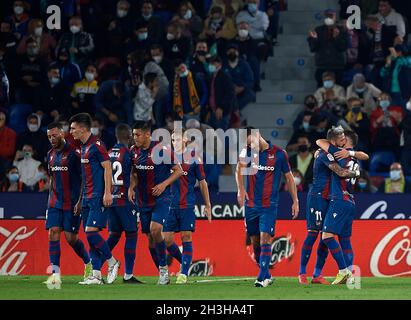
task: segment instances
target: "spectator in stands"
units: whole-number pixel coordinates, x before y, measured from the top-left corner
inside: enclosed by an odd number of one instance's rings
[[[371,182],[368,175],[366,171],[362,170],[361,173],[360,177],[356,180],[356,183],[354,189],[354,193],[376,193],[378,190]]]
[[[195,77],[184,62],[178,59],[175,64],[175,77],[173,85],[173,95],[172,107],[175,114],[175,119],[187,121],[185,120],[192,118],[199,120],[202,108],[205,108],[208,98],[207,84],[204,77]]]
[[[69,113],[70,117],[74,115],[81,112],[85,112],[93,115],[96,111],[95,102],[95,98],[98,91],[99,87],[97,80],[98,75],[96,66],[93,64],[89,64],[86,69],[84,79],[74,84],[71,93],[71,107]]]
[[[17,0],[13,2],[13,14],[5,19],[10,22],[12,26],[12,30],[18,40],[20,40],[23,36],[27,34],[28,25],[30,20],[30,16],[27,12],[27,3],[21,0]]]
[[[237,24],[237,35],[233,42],[238,44],[240,56],[248,62],[253,72],[254,78],[254,86],[253,88],[255,92],[261,91],[260,82],[260,62],[258,59],[257,43],[249,34],[249,24],[244,21]]]
[[[165,56],[163,47],[158,44],[156,44],[151,46],[150,50],[150,54],[153,62],[154,62],[160,66],[164,73],[167,78],[168,82],[170,83],[173,81],[174,77],[174,67],[171,61]]]
[[[314,95],[320,108],[325,108],[331,110],[339,110],[345,105],[346,101],[346,96],[344,88],[336,83],[336,78],[335,73],[327,71],[322,74],[322,87],[317,90]]]
[[[6,114],[4,111],[0,111],[0,177],[2,176],[6,169],[12,161],[14,157],[16,149],[16,138],[17,136],[14,130],[6,126]]]
[[[9,95],[10,89],[10,85],[8,77],[5,70],[4,66],[0,60],[0,110],[3,109],[7,109],[10,99]]]
[[[197,41],[194,54],[190,57],[189,64],[189,68],[193,74],[197,75],[201,75],[205,78],[209,77],[208,76],[208,64],[207,59],[210,55],[209,54],[208,46],[207,42],[203,40],[198,40],[200,41]]]
[[[79,66],[76,64],[70,61],[70,56],[69,51],[65,48],[61,48],[57,55],[57,60],[55,63],[59,69],[60,76],[63,84],[69,88],[72,88],[75,83],[79,82],[82,78],[82,74]]]
[[[187,37],[191,38],[196,39],[203,29],[203,22],[200,16],[196,15],[196,11],[190,1],[182,1],[179,6],[177,14],[173,17],[171,21],[179,23],[183,27],[182,34]]]
[[[397,45],[393,48],[390,48],[390,56],[387,57],[385,66],[381,70],[381,77],[386,78],[386,84],[385,89],[390,92],[394,105],[398,105],[404,107],[406,103],[407,99],[411,94],[410,81],[407,77],[406,68],[411,68],[411,58],[404,55],[409,51],[405,45]]]
[[[315,76],[319,87],[321,86],[322,80],[322,76],[325,71],[334,71],[336,83],[340,83],[342,77],[342,73],[345,67],[345,54],[348,47],[347,35],[343,27],[336,26],[337,16],[335,10],[329,9],[325,11],[324,25],[317,27],[313,32],[312,29],[309,33],[308,41],[311,52],[315,53],[316,72]]]
[[[158,90],[157,75],[154,73],[149,73],[144,76],[143,81],[139,84],[137,93],[133,101],[134,104],[133,109],[133,121],[154,121],[153,106]]]
[[[278,0],[266,0],[266,12],[269,19],[269,27],[266,32],[270,35],[273,45],[277,45],[277,37],[279,29],[280,7],[280,1]]]
[[[108,43],[107,48],[107,55],[112,56],[121,57],[122,53],[121,49],[124,43],[129,40],[133,36],[132,31],[134,27],[134,21],[132,15],[130,11],[130,3],[124,0],[120,0],[117,4],[116,10],[116,14],[115,18],[111,21],[108,27],[107,39]]]
[[[40,130],[41,124],[41,117],[36,114],[30,114],[27,119],[27,125],[28,129],[17,136],[17,141],[16,150],[22,150],[25,144],[29,144],[36,151],[35,158],[41,162],[45,161],[46,155],[50,147],[49,141],[48,141],[46,133]]]
[[[83,30],[83,23],[81,17],[72,17],[69,22],[69,26],[70,32],[64,33],[60,39],[57,48],[58,53],[60,49],[65,48],[69,51],[70,55],[70,61],[75,63],[79,65],[82,70],[84,70],[93,53],[94,49],[94,43],[92,35],[84,31]]]
[[[312,117],[311,118],[310,123],[311,131],[308,136],[313,146],[315,142],[315,141],[319,139],[325,139],[326,137],[327,130],[331,127],[331,124],[329,119],[326,115],[319,113],[314,113]]]
[[[45,60],[51,62],[54,56],[54,52],[56,45],[56,40],[49,33],[45,31],[44,25],[41,19],[34,19],[29,22],[28,28],[28,34],[22,38],[17,48],[17,54],[24,55],[26,51],[27,47],[27,39],[34,39],[38,43],[39,49],[39,56]]]
[[[379,3],[378,12],[377,16],[384,25],[389,26],[395,26],[396,30],[396,33],[401,43],[406,35],[406,27],[404,19],[402,15],[394,10],[391,5],[390,0],[380,0]]]
[[[36,93],[36,99],[33,110],[42,118],[42,124],[45,125],[57,120],[60,114],[67,114],[70,106],[70,90],[61,81],[58,65],[53,64],[48,68],[47,79],[48,80],[43,82]]]
[[[307,95],[304,99],[304,110],[299,113],[293,123],[293,127],[294,131],[297,131],[303,128],[303,120],[306,115],[312,115],[312,113],[317,111],[318,105],[317,99],[316,99],[314,95]],[[308,130],[309,126],[310,119],[307,119],[305,125]]]
[[[221,129],[226,130],[229,126],[229,122],[233,108],[233,103],[235,100],[235,96],[234,85],[231,79],[222,69],[222,62],[221,58],[217,56],[210,59],[209,64],[209,70],[211,74],[211,78],[209,92],[210,93],[209,102],[205,117],[206,123],[215,129]]]
[[[128,54],[137,50],[143,50],[147,52],[150,48],[152,44],[151,40],[148,35],[148,30],[149,24],[146,20],[141,20],[136,23],[133,36],[125,45],[125,49],[123,53]]]
[[[225,42],[234,38],[236,34],[236,30],[234,22],[231,18],[225,17],[223,11],[222,7],[213,7],[210,11],[209,17],[205,21],[203,30],[199,38],[206,40],[209,45],[211,46],[215,44],[221,49],[224,47]]]
[[[0,48],[3,48],[4,52],[4,60],[9,59],[7,58],[12,59],[15,54],[17,45],[18,44],[18,40],[16,36],[13,32],[12,29],[12,25],[10,21],[2,21],[0,27]]]
[[[13,166],[8,169],[6,173],[6,177],[4,178],[0,184],[0,192],[24,192],[26,188],[25,187],[25,186],[21,180],[19,172],[17,167]]]
[[[108,150],[112,148],[115,145],[116,141],[115,136],[105,129],[104,121],[101,117],[97,116],[92,119],[91,129],[90,130],[93,135],[94,136],[102,141],[105,145],[107,149]]]
[[[376,108],[376,99],[381,95],[381,90],[376,87],[371,83],[366,82],[364,75],[359,73],[354,76],[352,84],[347,88],[347,101],[351,98],[359,98],[362,105],[363,105],[364,109],[363,111],[370,115],[372,111]]]
[[[127,65],[123,69],[120,76],[120,80],[130,89],[131,96],[135,96],[138,89],[138,87],[142,80],[142,72],[143,72],[140,68],[144,68],[144,62],[138,61],[138,59],[142,58],[144,59],[143,55],[140,56],[138,51],[127,54]]]
[[[308,137],[302,134],[297,140],[298,150],[297,154],[290,157],[290,164],[292,169],[297,169],[302,178],[301,183],[303,180],[303,185],[304,189],[308,189],[309,184],[311,184],[313,179],[313,169],[314,157],[310,150],[311,148],[311,144]]]
[[[39,192],[49,192],[50,188],[50,179],[46,166],[42,164],[40,164],[38,168],[39,174],[39,180],[34,190],[34,191]]]
[[[411,98],[410,98],[406,105],[406,114],[403,120],[400,125],[404,139],[404,143],[403,148],[401,154],[401,164],[404,171],[404,174],[408,176],[411,175]]]
[[[348,110],[347,114],[345,115],[345,119],[351,130],[357,133],[359,139],[357,146],[358,149],[366,152],[369,150],[370,136],[369,132],[370,128],[370,122],[368,116],[364,111],[364,108],[360,98],[351,97],[353,98],[349,98],[347,102]]]
[[[95,97],[96,107],[96,111],[99,116],[101,116],[107,128],[114,129],[118,122],[125,122],[130,123],[132,122],[131,105],[131,97],[129,89],[120,81],[114,80],[108,80],[102,83]]]
[[[167,57],[172,61],[179,59],[186,61],[191,53],[191,39],[182,35],[182,26],[175,22],[170,24],[167,28],[167,32],[165,44],[164,49]]]
[[[41,163],[41,162],[34,159],[35,151],[32,146],[28,144],[24,144],[22,150],[17,150],[15,158],[13,164],[17,168],[20,175],[20,181],[25,184],[30,191],[35,191],[36,185],[41,179],[41,175],[38,169]]]
[[[21,57],[16,67],[17,74],[16,103],[22,103],[33,104],[36,92],[43,81],[47,72],[47,66],[46,62],[39,55],[39,47],[37,43],[34,39],[28,39],[27,42],[27,51],[25,56]]]
[[[296,126],[294,130],[293,134],[286,148],[287,152],[297,152],[299,144],[298,143],[298,138],[301,136],[307,136],[309,139],[311,145],[316,142],[312,136],[313,134],[312,126],[311,128],[312,119],[314,114],[312,111],[306,110],[302,113],[301,117],[301,121],[299,121],[298,127],[296,122],[293,124]]]
[[[388,194],[403,193],[407,193],[411,192],[411,187],[408,181],[406,180],[400,163],[393,163],[390,168],[390,176],[384,180],[384,183],[380,186],[379,191]]]
[[[161,19],[157,16],[153,14],[154,10],[152,1],[144,0],[141,9],[141,14],[136,23],[140,23],[145,20],[148,24],[147,28],[148,32],[148,37],[152,44],[160,44],[164,37],[164,30]]]
[[[268,57],[269,52],[269,48],[266,37],[266,32],[269,26],[269,19],[266,13],[258,9],[260,2],[259,0],[245,0],[246,5],[244,9],[237,14],[236,21],[237,26],[241,22],[247,22],[249,26],[249,33],[251,37],[257,42],[257,51],[258,57],[260,61],[265,61]]]
[[[224,68],[224,72],[230,75],[234,84],[234,88],[238,104],[239,109],[241,110],[246,107],[249,103],[254,102],[256,98],[255,92],[253,91],[254,81],[253,73],[250,66],[244,59],[240,58],[238,45],[234,43],[230,43],[227,47],[227,51],[226,52],[228,60]]]
[[[225,16],[228,17],[234,18],[242,8],[243,6],[243,1],[241,0],[213,0],[211,4],[211,9],[215,7],[221,7]]]

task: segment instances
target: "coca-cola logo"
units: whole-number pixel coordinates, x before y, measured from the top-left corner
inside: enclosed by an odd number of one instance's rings
[[[285,259],[289,259],[293,256],[295,249],[295,243],[291,241],[291,234],[287,234],[286,236],[282,236],[274,239],[271,248],[272,246],[272,254],[271,258],[270,265],[274,267],[277,263],[279,263]]]
[[[382,200],[375,203],[370,206],[364,211],[360,217],[360,219],[388,219],[388,216],[386,212],[388,206],[387,202]],[[389,218],[391,219],[411,219],[411,216],[406,217],[405,213],[398,213]]]
[[[189,276],[209,276],[213,274],[213,266],[208,258],[207,258],[203,260],[193,261],[193,262],[190,267],[188,273]]]
[[[18,228],[12,232],[0,226],[0,236],[6,238],[0,242],[0,275],[19,275],[25,268],[24,260],[29,252],[21,251],[14,251],[20,242],[28,238],[34,234],[37,228],[34,229],[28,232],[28,228],[26,226],[22,226]]]
[[[396,228],[391,231],[382,238],[375,248],[371,256],[370,267],[371,272],[374,276],[381,277],[389,277],[402,276],[411,274],[411,240],[409,237],[411,227],[403,225]]]

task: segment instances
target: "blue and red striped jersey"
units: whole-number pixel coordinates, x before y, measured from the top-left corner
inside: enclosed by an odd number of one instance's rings
[[[173,198],[171,208],[175,209],[179,209],[194,208],[196,202],[196,198],[194,190],[195,185],[197,180],[200,181],[205,179],[205,174],[203,164],[201,158],[194,159],[191,154],[187,152],[182,154],[175,154],[181,165],[183,171],[183,175],[172,184],[172,189]]]
[[[309,192],[312,194],[321,194],[322,198],[326,199],[330,198],[329,197],[331,178],[331,171],[328,166],[335,161],[333,155],[323,150],[321,150],[318,157],[314,160],[313,171],[313,182]]]
[[[83,190],[83,198],[91,199],[92,198],[102,198],[104,194],[105,187],[104,176],[104,169],[101,164],[101,163],[105,161],[109,161],[108,153],[104,144],[94,136],[92,134],[86,143],[82,144],[81,149],[81,159],[82,177],[84,185]]]
[[[49,195],[49,202],[48,204],[49,208],[54,208],[69,211],[73,209],[79,198],[81,181],[80,156],[80,150],[73,147],[73,146],[66,142],[62,150],[50,149],[47,155],[48,170],[49,174],[52,179],[51,191]]]
[[[258,208],[274,206],[278,205],[279,189],[282,176],[282,173],[287,173],[291,171],[287,153],[282,149],[269,143],[269,148],[258,153],[258,163],[255,163],[255,156],[249,165],[250,169],[256,171],[256,173],[251,175],[247,175],[247,193],[249,198],[246,202],[246,206],[254,208]]]
[[[335,200],[342,200],[351,202],[355,204],[354,197],[354,189],[356,178],[342,178],[336,174],[337,173],[332,172],[331,176],[330,199]],[[360,167],[356,159],[349,157],[349,158],[338,160],[337,163],[343,168],[353,171],[357,170]],[[329,153],[333,154],[340,150],[336,147],[331,145],[329,149]],[[346,150],[352,150],[351,148]]]
[[[171,196],[170,187],[167,187],[159,197],[152,196],[152,189],[158,184],[169,178],[172,168],[173,168],[175,159],[170,146],[165,146],[158,142],[152,141],[148,149],[138,148],[132,145],[131,150],[132,163],[137,175],[137,194],[138,204],[139,208],[154,207],[156,199],[163,199]]]
[[[128,203],[128,189],[130,185],[130,175],[132,163],[131,162],[131,153],[127,146],[123,144],[117,144],[109,151],[109,155],[112,166],[112,172],[113,198],[113,202],[112,206],[126,206]]]

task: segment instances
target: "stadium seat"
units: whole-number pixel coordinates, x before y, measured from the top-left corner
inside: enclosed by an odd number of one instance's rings
[[[32,106],[27,104],[16,104],[9,107],[9,127],[11,128],[18,134],[26,130],[27,128],[27,118],[32,112]]]
[[[390,151],[380,151],[376,152],[371,155],[370,166],[370,174],[373,173],[379,173],[383,172],[387,173],[391,164],[396,161],[396,158],[394,153]]]

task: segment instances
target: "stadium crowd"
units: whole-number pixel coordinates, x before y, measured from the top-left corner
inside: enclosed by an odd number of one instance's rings
[[[248,120],[242,117],[241,110],[255,100],[262,76],[261,65],[275,51],[281,10],[286,10],[286,0],[151,0],[25,0],[2,0],[0,4],[0,187],[0,191],[44,191],[49,188],[45,159],[49,144],[44,130],[50,122],[60,121],[68,135],[70,117],[80,112],[89,112],[93,117],[92,132],[110,148],[115,144],[114,129],[121,122],[131,124],[137,120],[152,121],[153,127],[172,129],[173,120],[182,120],[187,128],[239,128]],[[408,55],[409,11],[405,10],[403,1],[365,0],[340,0],[341,13],[331,10],[324,11],[324,24],[308,32],[308,45],[315,55],[318,90],[305,98],[305,109],[294,122],[295,131],[287,147],[299,191],[307,190],[312,178],[313,153],[316,139],[323,138],[332,125],[340,124],[357,132],[361,138],[358,148],[373,155],[370,162],[362,164],[366,170],[356,184],[359,192],[406,192],[410,189],[407,176],[411,175],[411,59]],[[361,30],[347,30],[345,8],[351,4],[361,4],[363,21]],[[54,3],[62,8],[61,30],[47,30],[47,6]],[[218,165],[205,165],[206,175],[210,190],[218,192],[218,178],[222,168]]]

